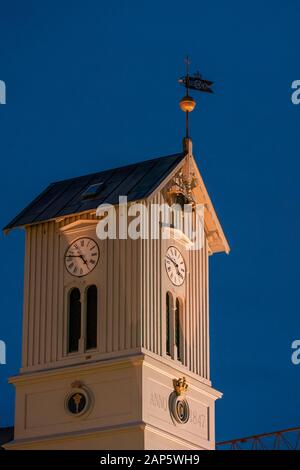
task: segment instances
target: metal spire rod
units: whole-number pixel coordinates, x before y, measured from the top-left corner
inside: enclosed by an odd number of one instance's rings
[[[209,80],[203,79],[199,72],[191,76],[190,75],[190,69],[189,71],[190,61],[189,56],[186,56],[185,60],[186,68],[186,76],[179,78],[179,83],[186,88],[186,94],[180,101],[180,106],[181,110],[185,112],[186,116],[186,138],[189,139],[189,113],[193,111],[196,105],[195,101],[189,94],[190,89],[207,93],[213,93],[211,87],[213,84],[213,82]]]
[[[188,96],[189,88],[189,67],[191,62],[188,55],[187,55],[185,59],[186,69],[186,82],[187,94]]]
[[[189,70],[190,60],[188,54],[185,59],[186,67],[186,84],[187,96],[189,96]],[[186,137],[188,140],[189,136],[189,111],[186,111]]]

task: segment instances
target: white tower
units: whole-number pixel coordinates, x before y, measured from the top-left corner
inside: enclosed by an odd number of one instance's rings
[[[210,381],[208,271],[209,256],[217,252],[228,252],[229,248],[192,154],[191,140],[185,139],[183,153],[52,184],[7,226],[7,231],[19,225],[25,228],[26,236],[22,367],[19,375],[10,379],[16,390],[15,440],[7,445],[6,449],[215,449],[215,425],[214,402],[222,395],[213,388]],[[204,206],[204,235],[202,248],[191,250],[192,242],[182,229],[186,214],[179,212],[179,219],[167,220],[161,215],[158,238],[100,240],[96,234],[97,222],[96,208],[103,202],[117,204],[119,195],[126,195],[132,212],[127,222],[133,220],[135,200],[148,209],[154,204],[169,206],[173,203],[189,203],[193,215],[196,202]],[[116,205],[117,217],[126,217],[124,207]],[[149,229],[154,222],[148,211],[146,218]],[[163,233],[170,238],[162,239]]]
[[[15,227],[24,227],[26,232],[22,365],[19,375],[9,380],[16,387],[15,440],[6,445],[8,449],[215,449],[215,401],[222,395],[211,386],[210,375],[208,263],[211,254],[230,250],[195,161],[188,133],[188,114],[196,106],[189,94],[189,87],[208,92],[212,82],[202,80],[199,75],[190,78],[188,72],[183,80],[188,92],[179,105],[186,114],[187,132],[182,153],[51,184],[6,227],[7,231]],[[102,237],[104,221],[113,228],[109,238]],[[106,212],[96,209],[103,203],[111,205]],[[128,205],[122,200],[119,205],[119,196],[126,196]]]

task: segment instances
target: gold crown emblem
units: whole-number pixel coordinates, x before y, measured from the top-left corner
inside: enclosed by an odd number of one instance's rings
[[[77,380],[75,380],[75,381],[71,383],[71,387],[74,388],[82,388],[83,385],[81,381]]]
[[[173,383],[174,385],[174,389],[177,396],[179,396],[185,394],[188,388],[188,386],[186,382],[186,378],[184,377],[180,378],[178,380],[174,379]]]

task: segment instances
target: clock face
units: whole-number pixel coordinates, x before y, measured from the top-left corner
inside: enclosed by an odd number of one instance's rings
[[[186,270],[184,259],[180,251],[174,246],[170,246],[167,250],[165,256],[165,265],[168,276],[172,283],[176,286],[182,285],[185,280]]]
[[[94,269],[97,264],[100,255],[99,248],[96,242],[91,238],[83,237],[76,240],[70,245],[66,251],[65,256],[65,266],[67,270],[71,275],[79,277],[84,276],[88,274]]]

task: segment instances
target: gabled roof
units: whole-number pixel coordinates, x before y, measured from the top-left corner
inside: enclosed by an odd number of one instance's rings
[[[76,213],[83,212],[96,209],[101,203],[118,204],[119,200],[119,195],[127,196],[129,201],[139,200],[148,197],[180,162],[185,157],[184,153],[180,153],[145,161],[117,168],[83,176],[52,183],[8,224],[3,230],[9,230],[13,228],[41,222]],[[87,197],[83,197],[83,193],[92,185],[100,183],[96,196],[91,198]]]

